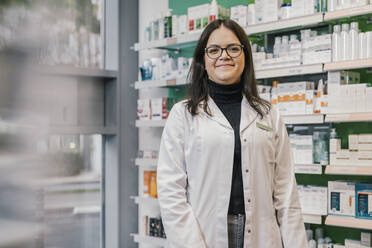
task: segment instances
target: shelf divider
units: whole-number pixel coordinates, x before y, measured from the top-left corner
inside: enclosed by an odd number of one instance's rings
[[[362,59],[358,60],[352,60],[336,62],[329,63],[325,63],[324,66],[324,71],[336,71],[343,70],[356,69],[372,67],[372,59]]]
[[[131,234],[131,235],[136,243],[143,243],[150,244],[154,246],[161,246],[165,248],[167,248],[168,247],[166,239],[162,238],[155,237],[142,235],[138,234]]]
[[[245,30],[248,35],[259,33],[267,32],[276,31],[284,29],[295,28],[306,26],[308,26],[315,25],[322,22],[323,20],[323,14],[321,13],[316,13],[318,14],[309,15],[282,20],[254,25],[245,27]]]
[[[371,122],[372,120],[372,113],[368,112],[362,113],[363,112],[359,113],[348,113],[330,114],[326,114],[325,118],[325,122],[360,122],[358,121]]]
[[[352,228],[361,229],[372,230],[372,220],[364,219],[359,219],[352,217],[336,216],[328,215],[326,218],[325,223],[326,225],[335,226]]]
[[[356,166],[344,166],[332,165],[328,165],[330,166],[326,166],[325,173],[325,174],[334,175],[349,175],[368,176],[372,176],[372,166],[368,167]]]
[[[372,13],[372,5],[366,5],[364,6],[358,7],[340,10],[338,10],[330,12],[325,12],[324,17],[324,21],[336,20],[337,19],[345,18],[362,15],[368,14]]]
[[[279,77],[292,76],[308,74],[314,74],[323,73],[323,64],[318,64],[300,65],[294,66],[275,68],[273,68],[258,70],[255,71],[257,80],[258,79],[272,78]]]

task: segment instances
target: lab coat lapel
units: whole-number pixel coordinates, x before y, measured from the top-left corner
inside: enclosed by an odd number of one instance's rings
[[[206,116],[212,120],[217,122],[221,125],[228,128],[232,129],[231,125],[222,112],[211,97],[208,97],[208,106],[211,113],[211,116],[204,112],[203,108],[203,104],[199,105],[200,107],[201,113],[205,114]]]
[[[257,112],[251,107],[245,96],[243,96],[242,104],[241,109],[241,119],[240,128],[240,132],[242,132],[252,124],[252,123],[258,116]]]

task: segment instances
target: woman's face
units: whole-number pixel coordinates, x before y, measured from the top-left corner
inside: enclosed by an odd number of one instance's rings
[[[239,82],[245,65],[245,58],[244,51],[237,57],[233,58],[229,56],[225,50],[223,50],[221,56],[215,59],[209,58],[206,52],[205,53],[204,58],[206,70],[208,75],[211,80],[217,83],[222,84],[233,84]],[[220,27],[212,32],[208,40],[206,48],[217,46],[225,49],[228,45],[237,44],[241,44],[239,40],[235,34],[229,29],[222,25]]]

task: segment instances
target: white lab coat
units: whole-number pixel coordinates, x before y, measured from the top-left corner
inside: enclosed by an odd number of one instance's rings
[[[157,174],[158,197],[161,213],[169,247],[174,248],[228,248],[227,215],[231,190],[234,149],[234,132],[228,121],[211,98],[207,101],[212,115],[211,117],[200,108],[200,114],[193,117],[187,110],[185,106],[185,101],[177,103],[171,110],[162,135],[159,156]],[[306,237],[296,185],[293,161],[288,135],[284,124],[278,112],[273,108],[262,120],[243,96],[241,112],[241,122],[240,126],[242,170],[246,220],[244,238],[244,248],[303,248],[307,247]]]

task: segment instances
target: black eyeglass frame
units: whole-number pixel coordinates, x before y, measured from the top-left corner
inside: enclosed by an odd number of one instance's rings
[[[244,49],[244,45],[240,44],[231,44],[227,46],[228,47],[223,48],[217,45],[209,46],[211,47],[206,47],[204,50],[207,55],[210,59],[217,59],[221,57],[224,50],[225,50],[227,55],[231,58],[235,58],[239,57],[242,53],[242,52]],[[239,55],[235,56],[231,56],[228,51],[227,49],[233,46],[237,46],[241,47],[241,51],[240,51]],[[208,49],[210,49],[211,48],[220,48],[221,50],[220,55],[215,58],[210,57],[208,53]]]

